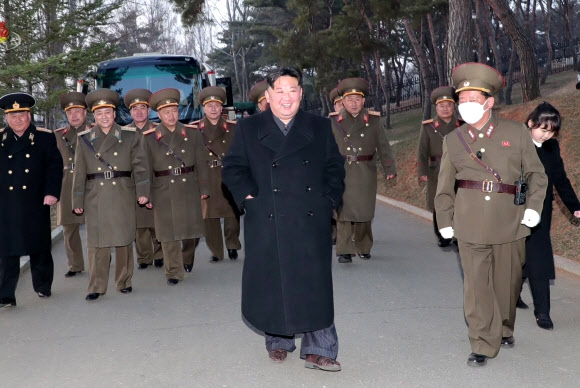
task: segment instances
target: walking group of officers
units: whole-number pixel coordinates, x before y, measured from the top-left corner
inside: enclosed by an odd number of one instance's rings
[[[224,260],[221,218],[224,222],[225,245],[230,260],[239,257],[240,210],[222,179],[222,166],[234,137],[236,124],[223,118],[222,109],[227,97],[222,88],[209,86],[198,94],[206,116],[188,126],[178,122],[180,95],[177,89],[165,89],[152,93],[144,88],[127,91],[123,99],[135,121],[124,128],[115,123],[115,112],[121,100],[115,91],[100,88],[85,95],[74,91],[61,96],[60,103],[70,124],[53,132],[35,127],[31,122],[32,96],[21,92],[0,97],[0,107],[5,111],[8,126],[0,131],[0,200],[6,205],[0,208],[0,306],[16,306],[15,290],[18,279],[18,257],[30,254],[34,290],[41,297],[50,297],[53,271],[50,243],[49,205],[58,202],[58,222],[63,228],[68,264],[67,278],[85,270],[79,226],[86,223],[89,281],[87,300],[94,300],[106,293],[112,248],[115,250],[115,288],[122,293],[132,293],[133,259],[133,240],[136,245],[138,269],[164,266],[167,283],[173,286],[184,279],[184,272],[191,272],[199,239],[204,236],[212,255],[210,262]],[[520,289],[525,237],[539,220],[547,179],[528,133],[522,125],[492,115],[493,97],[503,86],[503,79],[497,71],[482,64],[463,64],[453,71],[453,87],[437,88],[431,96],[438,116],[423,122],[418,153],[419,180],[427,182],[428,206],[433,212],[434,229],[441,247],[457,237],[465,279],[465,310],[473,353],[468,358],[469,365],[482,365],[497,354],[501,345],[512,346],[516,303]],[[378,161],[389,181],[397,175],[394,159],[378,113],[363,107],[369,88],[367,82],[357,77],[342,80],[330,94],[336,111],[330,115],[332,131],[346,171],[342,204],[335,207],[337,262],[350,263],[355,256],[370,260],[373,241],[371,222],[374,216]],[[263,113],[269,108],[265,92],[271,85],[263,81],[253,87],[249,95]],[[515,183],[523,173],[527,181],[527,200],[523,206],[514,204]],[[149,108],[159,113],[160,124],[149,122]],[[95,124],[87,122],[87,108],[93,112]],[[456,101],[465,124],[454,114]]]

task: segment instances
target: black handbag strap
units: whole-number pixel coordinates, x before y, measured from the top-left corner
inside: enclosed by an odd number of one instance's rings
[[[470,154],[470,158],[475,161],[487,172],[493,175],[496,180],[500,183],[503,181],[499,173],[479,159],[473,152],[463,135],[458,129],[455,133],[456,133],[460,141],[464,147],[467,153]]]
[[[218,160],[222,161],[223,160],[219,154],[212,150],[209,146],[207,142],[206,136],[203,130],[201,129],[199,129],[200,132],[202,136],[202,141],[207,150],[211,153],[216,156]]]
[[[356,157],[357,155],[358,157],[358,152],[356,148],[352,143],[350,140],[346,131],[338,121],[338,119],[336,122],[338,127],[342,134],[345,142],[350,146]]]
[[[181,165],[181,167],[185,167],[186,165],[185,161],[178,156],[177,155],[171,148],[164,143],[160,141],[156,142],[166,149],[167,153],[172,156],[177,160],[178,160]]]
[[[101,157],[101,154],[97,152],[92,144],[85,136],[86,135],[81,135],[83,136],[80,136],[90,150],[94,153],[95,157],[109,168],[109,170],[114,170],[113,166],[111,165]]]

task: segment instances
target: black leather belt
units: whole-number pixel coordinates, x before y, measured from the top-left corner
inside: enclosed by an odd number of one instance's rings
[[[375,155],[343,155],[343,158],[348,162],[364,161],[368,161],[373,160],[374,156]]]
[[[507,184],[500,183],[488,180],[480,181],[462,180],[458,180],[458,187],[461,188],[479,190],[483,192],[489,193],[493,192],[498,193],[502,193],[515,194],[516,190],[516,186]]]
[[[100,179],[109,179],[125,177],[131,177],[131,172],[129,171],[109,171],[111,170],[101,173],[87,174],[87,180]]]
[[[155,177],[168,176],[178,176],[180,175],[189,173],[194,171],[194,166],[189,166],[191,167],[178,167],[166,170],[156,171],[154,171],[154,175]]]

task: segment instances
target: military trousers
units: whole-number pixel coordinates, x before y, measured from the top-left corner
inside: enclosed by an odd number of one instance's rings
[[[34,292],[48,294],[51,290],[54,273],[54,262],[50,251],[30,255],[30,267]],[[4,256],[0,258],[0,298],[10,298],[15,299],[15,292],[19,278],[20,272],[20,256]]]
[[[485,355],[489,357],[495,357],[499,351],[502,337],[513,336],[516,314],[516,305],[521,288],[522,274],[522,268],[525,261],[525,238],[510,243],[489,245],[468,243],[459,239],[458,244],[464,276],[464,311],[468,326],[469,339],[471,344],[472,352]]]
[[[199,239],[191,239],[171,241],[161,243],[164,260],[165,274],[167,279],[172,279],[183,280],[185,271],[184,270],[184,264],[189,265],[193,265],[195,256],[195,249],[199,242]]]
[[[151,226],[146,228],[136,228],[136,234],[135,245],[137,256],[137,264],[143,264],[152,265],[154,259],[159,259],[163,258],[163,254],[160,243],[156,240],[155,229]]]
[[[337,229],[336,252],[337,256],[351,254],[349,255],[360,254],[370,254],[373,243],[373,238],[371,225],[371,221],[365,222],[337,221]]]
[[[442,238],[441,234],[440,234],[437,221],[436,212],[437,211],[433,210],[433,222],[434,232],[437,238],[440,239]]]
[[[63,237],[68,263],[68,270],[74,272],[81,272],[85,270],[83,251],[80,234],[80,224],[63,224]]]
[[[95,247],[88,247],[89,282],[88,293],[95,293],[105,294],[107,290],[112,248],[110,247],[99,248]],[[115,281],[116,289],[119,290],[133,286],[131,282],[133,274],[134,266],[133,247],[131,243],[131,245],[114,247],[115,251]]]
[[[300,352],[300,358],[305,359],[308,354],[312,354],[327,357],[336,360],[338,353],[338,337],[334,323],[329,327],[324,329],[303,333]],[[294,336],[281,336],[265,333],[266,348],[268,352],[277,349],[282,349],[292,353],[296,349]]]
[[[205,228],[205,235],[206,243],[212,255],[216,257],[220,260],[224,260],[224,254],[221,222],[219,218],[208,218],[204,220]],[[224,227],[223,234],[225,237],[225,241],[226,249],[233,249],[237,250],[241,249],[241,244],[239,239],[240,231],[240,221],[239,217],[226,217],[224,220]]]

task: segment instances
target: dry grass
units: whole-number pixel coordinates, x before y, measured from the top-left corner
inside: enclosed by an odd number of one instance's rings
[[[498,112],[501,117],[523,122],[531,111],[543,100],[550,102],[559,110],[563,118],[563,126],[560,132],[559,142],[569,179],[576,190],[580,193],[580,154],[576,151],[580,149],[580,116],[578,112],[580,105],[580,92],[575,89],[576,73],[570,71],[556,74],[548,78],[546,85],[542,86],[542,98],[528,103],[509,106],[500,106]],[[416,163],[416,150],[422,112],[418,109],[393,116],[393,125],[394,129],[387,132],[390,140],[400,140],[393,147],[398,170],[398,176],[395,181],[387,182],[380,172],[379,177],[378,193],[408,203],[426,209],[426,185],[418,183]],[[557,195],[553,213],[552,238],[554,252],[559,255],[580,262],[580,240],[578,236],[578,222],[573,219]],[[514,101],[521,101],[521,94],[518,87],[514,87]]]

